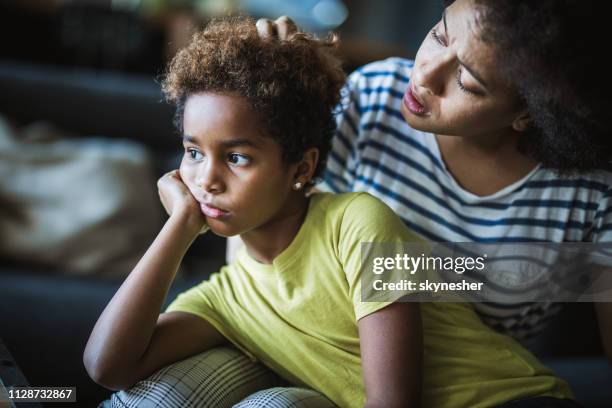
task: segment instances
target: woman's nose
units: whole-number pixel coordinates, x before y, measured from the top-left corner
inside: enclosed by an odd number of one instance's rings
[[[453,72],[455,64],[453,56],[449,49],[439,53],[438,53],[423,61],[417,68],[413,74],[413,81],[421,87],[425,88],[435,95],[440,95],[444,93],[446,87],[449,82],[449,75],[454,75]]]
[[[222,175],[221,175],[217,165],[215,164],[213,160],[207,160],[199,166],[198,171],[196,177],[196,181],[197,185],[205,191],[209,193],[219,193],[225,191],[225,186],[222,179]]]

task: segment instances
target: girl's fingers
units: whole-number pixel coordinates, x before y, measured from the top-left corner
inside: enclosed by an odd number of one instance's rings
[[[171,171],[166,173],[159,179],[160,181],[164,179],[173,178],[171,177],[176,177],[178,170],[173,170]]]
[[[277,35],[280,40],[287,40],[291,35],[297,33],[298,29],[296,25],[289,17],[285,16],[281,16],[273,22],[276,27]]]
[[[181,179],[180,171],[177,169],[170,172],[172,178],[176,179],[177,180],[182,182],[182,177]]]
[[[195,200],[188,188],[184,183],[181,178],[179,170],[172,170],[161,177],[158,181],[158,191],[162,204],[169,216],[177,206],[190,208],[194,207]]]
[[[180,175],[179,170],[173,170],[169,172],[165,174],[164,174],[160,180],[165,180],[169,179],[173,181],[177,181],[182,182],[182,179]]]
[[[270,37],[276,38],[278,36],[276,24],[270,20],[262,18],[256,22],[256,26],[259,36],[263,39]]]
[[[178,170],[173,170],[163,175],[158,181],[157,185],[159,190],[162,190],[167,192],[174,191],[178,191],[183,192],[188,191],[181,178]]]

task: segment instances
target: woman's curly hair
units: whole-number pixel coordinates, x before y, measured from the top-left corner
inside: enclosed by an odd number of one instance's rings
[[[531,127],[521,136],[519,149],[548,167],[563,173],[586,171],[598,168],[609,168],[612,157],[612,93],[609,67],[601,58],[608,50],[607,15],[594,0],[476,0],[479,14],[480,38],[495,48],[500,71],[510,85],[514,86],[531,117]]]
[[[162,89],[166,99],[177,106],[174,123],[182,133],[183,114],[187,99],[192,95],[206,92],[238,95],[245,98],[258,116],[266,133],[279,143],[286,163],[294,163],[302,159],[304,151],[315,146],[319,151],[319,162],[312,178],[320,177],[325,167],[326,158],[331,147],[331,139],[335,130],[334,110],[340,99],[340,92],[345,80],[345,74],[338,59],[332,56],[338,42],[335,36],[322,40],[303,33],[295,33],[285,40],[274,38],[260,38],[253,20],[246,17],[232,17],[211,21],[204,30],[195,34],[190,44],[178,52],[169,65],[162,83]]]

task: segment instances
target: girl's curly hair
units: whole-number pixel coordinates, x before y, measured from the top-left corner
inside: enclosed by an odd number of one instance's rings
[[[599,3],[593,0],[475,0],[480,13],[478,20],[481,39],[495,47],[500,71],[508,83],[514,87],[531,117],[531,126],[520,138],[519,149],[549,167],[563,173],[579,172],[602,168],[609,169],[612,158],[612,123],[610,114],[612,107],[609,66],[601,60],[601,55],[606,53],[608,37],[607,14],[602,12]],[[446,0],[444,5],[448,5],[454,1]]]
[[[312,147],[319,149],[319,162],[312,178],[320,177],[325,167],[326,158],[331,147],[331,139],[335,130],[334,109],[340,101],[340,92],[345,80],[345,74],[338,59],[332,56],[338,42],[335,36],[322,40],[303,33],[295,33],[285,40],[274,38],[260,38],[253,20],[246,17],[233,17],[214,20],[202,31],[195,34],[190,44],[178,52],[169,65],[162,81],[162,90],[167,100],[177,106],[174,122],[181,133],[185,103],[191,95],[207,92],[238,95],[246,99],[259,117],[266,133],[280,144],[285,162],[294,163],[302,159],[304,151]]]

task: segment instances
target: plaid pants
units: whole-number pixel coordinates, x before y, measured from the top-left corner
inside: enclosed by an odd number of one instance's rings
[[[219,347],[199,354],[173,364],[160,370],[149,377],[135,384],[132,388],[114,393],[109,400],[103,401],[98,408],[198,408],[202,407],[221,408],[227,407],[244,408],[264,407],[277,408],[335,408],[334,404],[318,392],[310,389],[293,387],[270,369],[259,363],[254,363],[238,350],[230,347]]]

